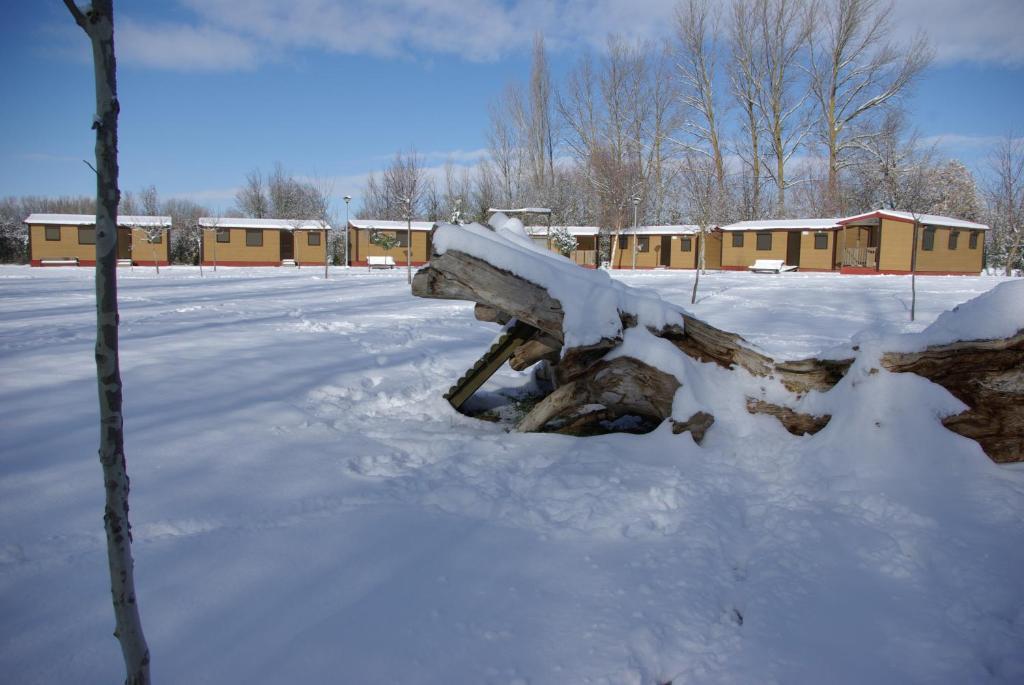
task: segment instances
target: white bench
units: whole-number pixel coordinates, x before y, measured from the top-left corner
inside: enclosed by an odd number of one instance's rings
[[[39,261],[42,266],[78,266],[79,262],[78,258],[57,258],[53,259],[43,259]]]
[[[368,269],[383,268],[395,268],[396,264],[392,256],[386,255],[388,256],[367,256],[367,263]]]
[[[121,267],[124,266],[130,267],[134,265],[131,259],[120,259],[120,257],[117,261],[117,266]]]
[[[799,267],[791,265],[786,265],[783,260],[777,260],[757,259],[754,264],[748,267],[749,270],[756,273],[777,273],[794,271]]]

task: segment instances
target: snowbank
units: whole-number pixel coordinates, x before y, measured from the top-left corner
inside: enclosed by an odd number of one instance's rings
[[[922,350],[930,346],[948,344],[961,341],[1008,338],[1024,329],[1024,280],[1002,282],[991,290],[942,314],[922,332],[886,340],[886,344],[892,341],[889,351],[910,352]]]

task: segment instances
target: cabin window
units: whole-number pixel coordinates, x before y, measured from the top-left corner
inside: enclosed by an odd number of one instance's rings
[[[819,250],[828,249],[828,234],[824,232],[817,232],[814,236],[814,249]]]
[[[932,251],[934,248],[935,233],[936,229],[933,227],[925,227],[923,232],[922,245],[922,251]]]
[[[61,230],[60,226],[45,226],[45,240],[50,241],[59,241],[61,238]]]
[[[408,247],[408,235],[407,231],[397,231],[393,234],[396,240],[395,246],[399,247]]]
[[[980,232],[976,231],[971,231],[969,239],[969,249],[977,249]]]
[[[217,243],[231,243],[231,231],[226,228],[217,228]]]
[[[618,249],[623,250],[628,249],[628,236],[624,235],[618,235]]]
[[[743,247],[744,243],[744,234],[739,232],[734,232],[732,235],[732,247]]]
[[[253,247],[263,247],[263,229],[246,229],[246,246]]]
[[[650,240],[649,236],[638,236],[637,239],[638,242],[637,249],[638,252],[648,252],[650,247]]]
[[[96,230],[94,226],[90,226],[86,227],[84,226],[78,228],[78,243],[81,245],[96,245]]]
[[[756,236],[756,250],[761,251],[770,251],[772,248],[772,233],[758,233]]]
[[[321,246],[321,235],[319,231],[307,231],[307,246]]]
[[[959,233],[959,231],[951,230],[949,234],[948,245],[948,250],[956,250],[957,248]]]
[[[147,233],[147,242],[151,244],[162,244],[163,240],[163,236],[162,231],[154,233]]]
[[[692,238],[688,236],[685,236],[680,239],[681,251],[686,252],[692,251]]]

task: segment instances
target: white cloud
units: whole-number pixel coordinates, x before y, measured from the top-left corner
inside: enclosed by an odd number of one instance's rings
[[[197,23],[146,24],[130,19],[121,19],[118,40],[127,60],[152,67],[181,70],[233,70],[251,68],[265,58],[263,53],[310,49],[345,54],[364,54],[393,58],[413,58],[434,54],[456,55],[473,62],[489,62],[529,49],[534,33],[543,30],[551,50],[603,47],[608,33],[619,33],[630,39],[659,37],[669,30],[675,0],[563,0],[555,3],[542,0],[383,0],[379,2],[316,0],[179,0],[196,14]]]
[[[897,29],[894,36],[897,41],[902,36],[909,37],[919,29],[927,32],[934,50],[937,64],[949,64],[962,62],[995,63],[1010,66],[1024,66],[1024,42],[1020,38],[1021,28],[1024,24],[1024,3],[1020,0],[985,0],[981,2],[964,2],[960,0],[901,0],[895,5],[893,18]]]
[[[261,59],[254,43],[233,33],[209,26],[196,26],[172,23],[144,24],[128,18],[121,18],[118,24],[116,39],[119,59],[129,64],[181,71],[222,71],[254,68]]]
[[[128,59],[155,67],[185,70],[230,70],[251,68],[271,54],[307,50],[397,58],[422,59],[431,55],[456,55],[470,61],[485,62],[528,51],[534,32],[543,30],[551,51],[572,51],[584,47],[602,49],[609,33],[616,33],[629,40],[670,37],[676,0],[381,0],[373,2],[353,0],[178,0],[194,12],[195,23],[144,24],[122,19],[119,38]],[[1024,3],[1020,0],[986,0],[980,3],[966,3],[961,0],[898,0],[889,37],[897,44],[922,29],[930,36],[938,64],[969,62],[1024,65],[1024,43],[1017,35],[1024,22]]]

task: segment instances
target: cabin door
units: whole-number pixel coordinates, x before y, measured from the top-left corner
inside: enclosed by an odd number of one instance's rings
[[[117,259],[128,259],[132,258],[132,230],[128,228],[119,228],[117,230],[118,241],[117,239]]]
[[[670,235],[665,235],[661,237],[660,264],[662,266],[667,267],[671,266],[671,253],[672,241]]]
[[[282,230],[280,233],[280,260],[289,260],[294,259],[294,237],[292,231]]]
[[[788,231],[787,236],[786,265],[799,266],[801,242],[801,231]]]

